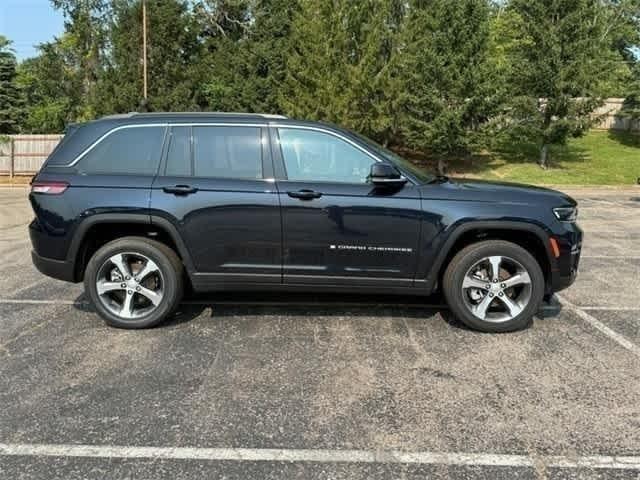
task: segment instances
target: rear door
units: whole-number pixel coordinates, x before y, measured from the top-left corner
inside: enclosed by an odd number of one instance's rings
[[[198,124],[198,125],[171,125],[160,173],[152,186],[152,214],[168,219],[178,231],[190,254],[195,271],[195,281],[212,288],[235,283],[281,283],[281,233],[280,210],[276,187],[273,177],[273,168],[264,126],[257,124]]]
[[[350,139],[330,130],[307,127],[283,126],[274,129],[272,133],[277,168],[279,172],[278,186],[282,210],[283,232],[283,279],[285,283],[300,284],[343,284],[359,286],[390,286],[399,287],[412,286],[417,265],[421,215],[421,200],[417,187],[409,183],[399,189],[377,188],[366,180],[371,166],[377,159],[364,148]]]

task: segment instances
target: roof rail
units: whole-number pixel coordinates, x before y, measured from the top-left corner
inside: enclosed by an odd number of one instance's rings
[[[102,119],[117,119],[130,118],[138,113],[136,112],[128,112],[130,113],[115,114],[107,115],[99,118]]]
[[[274,114],[254,113],[232,112],[211,112],[202,111],[198,112],[132,112],[125,114],[110,115],[102,118],[109,119],[140,117],[147,117],[178,116],[210,116],[247,117],[257,117],[277,119],[286,119],[287,117],[283,115]]]

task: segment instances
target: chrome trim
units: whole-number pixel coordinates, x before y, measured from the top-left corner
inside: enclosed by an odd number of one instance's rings
[[[397,184],[401,183],[405,183],[409,180],[403,175],[400,175],[400,177],[392,179],[390,178],[380,178],[373,180],[372,178],[372,184],[379,183],[397,183]]]

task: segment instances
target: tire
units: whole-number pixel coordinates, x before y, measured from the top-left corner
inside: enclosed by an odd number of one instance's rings
[[[442,284],[446,300],[454,315],[467,326],[476,330],[493,333],[514,331],[526,328],[540,307],[545,292],[545,279],[539,263],[532,255],[521,247],[510,242],[498,240],[489,240],[472,244],[464,248],[453,257],[445,271]],[[498,282],[493,278],[494,264],[499,265],[497,269],[499,273]]]
[[[183,295],[183,265],[174,251],[160,242],[142,237],[123,237],[106,244],[96,251],[87,264],[84,276],[85,291],[96,310],[108,325],[118,328],[131,329],[149,328],[157,325],[170,316],[176,309]]]

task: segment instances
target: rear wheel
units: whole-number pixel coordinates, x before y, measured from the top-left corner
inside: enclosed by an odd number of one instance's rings
[[[456,254],[446,269],[443,281],[444,294],[451,309],[458,319],[470,327],[484,332],[503,332],[521,329],[527,326],[539,308],[544,294],[544,276],[539,264],[533,256],[521,247],[510,242],[495,240],[490,240],[469,245]]]
[[[125,237],[106,244],[95,253],[88,263],[84,276],[85,290],[98,312],[109,325],[120,328],[147,328],[157,325],[173,312],[181,299],[183,290],[182,265],[175,252],[160,242],[140,237]]]

